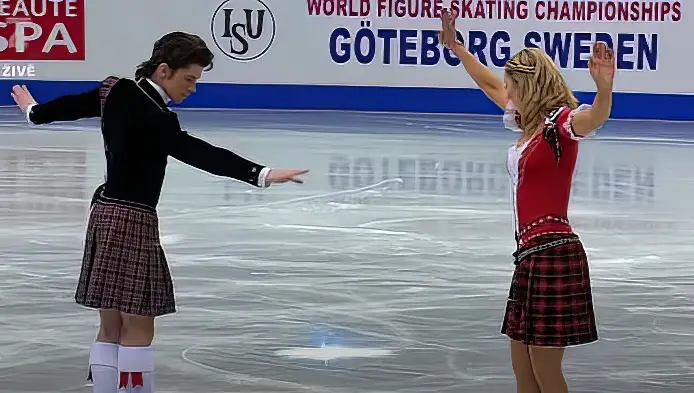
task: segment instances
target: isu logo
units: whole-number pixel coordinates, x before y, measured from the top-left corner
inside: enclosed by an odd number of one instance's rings
[[[211,35],[216,45],[227,57],[239,61],[250,61],[260,58],[269,50],[274,40],[276,32],[276,24],[274,16],[268,6],[261,0],[226,0],[214,12],[211,23]]]

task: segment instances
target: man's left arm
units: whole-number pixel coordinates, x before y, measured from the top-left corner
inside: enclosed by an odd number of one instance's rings
[[[211,174],[235,179],[257,187],[268,187],[267,178],[271,168],[252,161],[229,150],[216,146],[189,134],[181,129],[176,114],[172,112],[162,113],[163,121],[162,138],[166,138],[167,150],[170,156],[182,162]]]

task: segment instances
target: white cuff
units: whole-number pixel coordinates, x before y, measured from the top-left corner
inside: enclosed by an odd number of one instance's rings
[[[109,367],[117,368],[118,364],[118,359],[119,345],[117,344],[95,341],[92,346],[89,357],[89,365],[99,365]]]
[[[30,118],[30,116],[33,106],[37,104],[30,104],[27,109],[26,114],[25,112],[26,119],[29,124],[33,124]]]
[[[258,187],[262,188],[266,188],[270,186],[270,183],[267,182],[267,178],[272,168],[266,167],[261,170],[261,171],[259,175],[258,182]]]
[[[125,372],[142,372],[146,373],[155,371],[155,360],[153,348],[152,346],[140,347],[121,346],[119,347],[118,358],[118,370]]]
[[[572,122],[574,116],[578,113],[585,110],[592,108],[592,105],[588,104],[582,104],[575,109],[571,110],[563,127],[566,131],[572,140],[579,141],[585,138],[578,135],[573,131]],[[591,134],[592,133],[598,130],[591,130]]]

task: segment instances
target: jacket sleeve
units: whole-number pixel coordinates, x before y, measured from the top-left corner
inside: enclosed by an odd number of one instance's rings
[[[45,124],[57,121],[72,121],[84,118],[100,117],[101,113],[99,93],[98,87],[83,93],[62,96],[41,104],[36,104],[31,107],[28,113],[28,120],[35,124]]]
[[[36,124],[45,124],[57,121],[72,121],[86,118],[101,117],[101,96],[106,95],[121,78],[110,76],[99,83],[99,85],[92,89],[82,93],[62,96],[41,104],[35,104],[30,107],[27,113],[27,118],[29,122]]]
[[[267,187],[266,178],[270,168],[254,162],[226,149],[216,146],[189,134],[181,128],[176,114],[172,112],[161,113],[159,121],[161,129],[161,137],[165,139],[168,155],[184,163],[212,174],[235,179],[257,187]]]

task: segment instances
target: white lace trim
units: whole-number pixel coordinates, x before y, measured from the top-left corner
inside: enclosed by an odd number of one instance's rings
[[[516,121],[516,114],[517,108],[513,102],[509,100],[505,109],[504,110],[503,119],[503,123],[506,128],[514,132],[522,132],[522,130]]]
[[[571,139],[579,141],[585,138],[579,135],[578,135],[573,131],[572,124],[573,117],[578,113],[585,110],[592,108],[592,105],[586,104],[581,104],[580,106],[570,112],[568,116],[566,121],[564,122],[563,127],[571,138]]]

